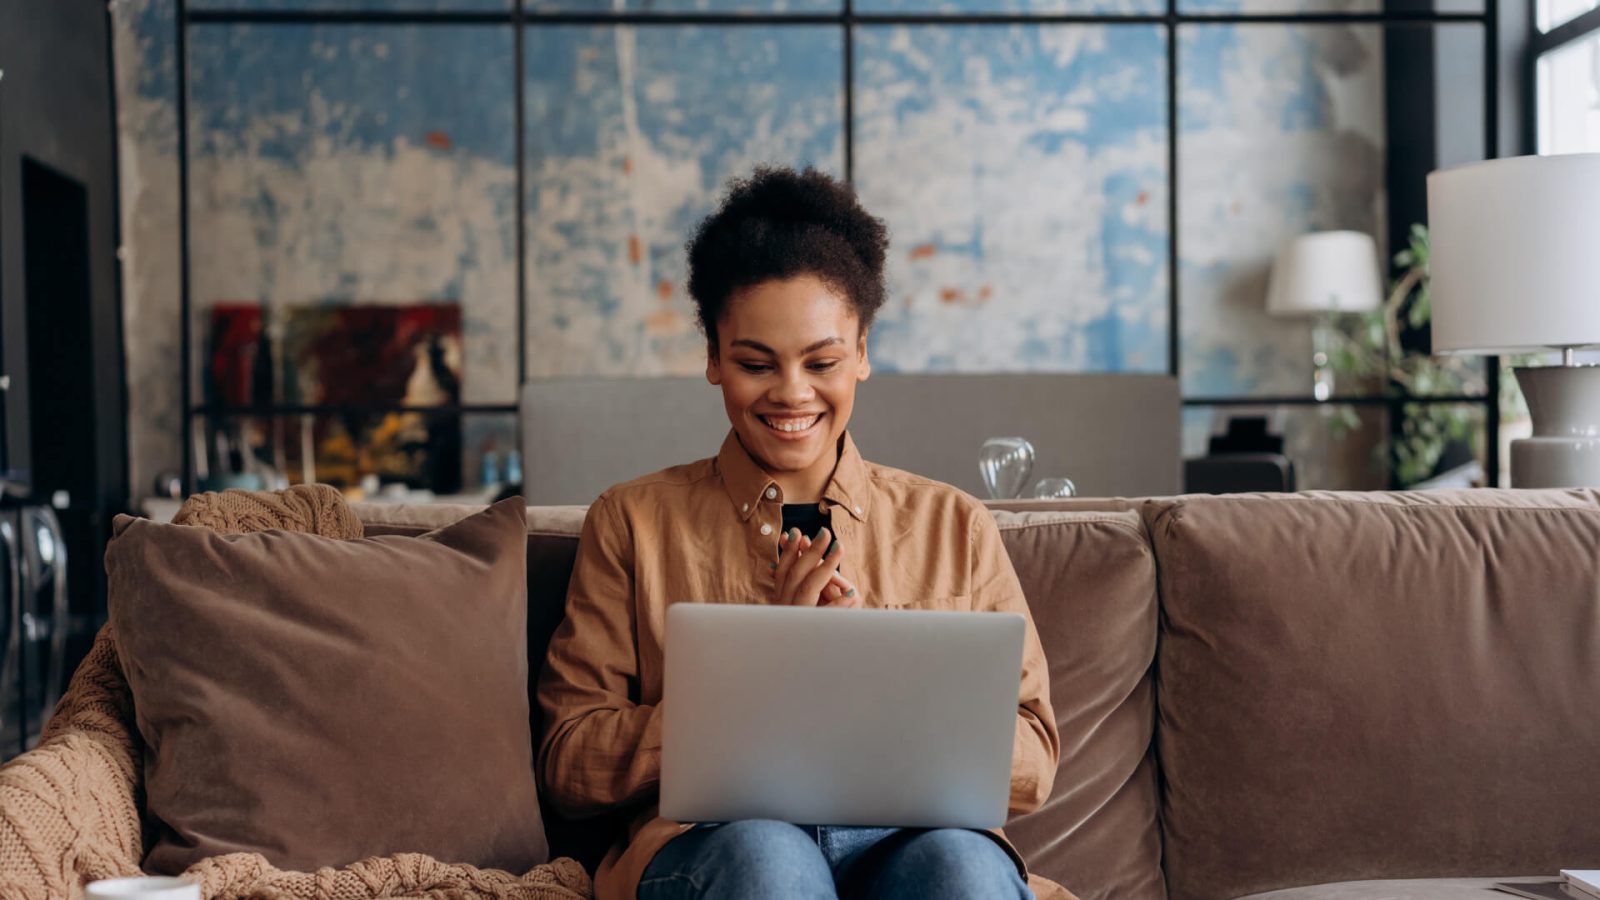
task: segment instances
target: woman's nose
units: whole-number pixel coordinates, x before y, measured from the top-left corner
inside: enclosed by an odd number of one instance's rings
[[[814,390],[802,371],[788,371],[783,374],[768,397],[773,403],[789,406],[799,405],[809,401],[814,395]]]

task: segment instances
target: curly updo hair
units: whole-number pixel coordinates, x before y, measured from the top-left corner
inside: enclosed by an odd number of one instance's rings
[[[714,356],[718,349],[717,325],[735,291],[761,283],[806,275],[817,277],[851,304],[864,334],[885,299],[884,267],[889,238],[885,224],[862,208],[852,188],[810,167],[799,173],[787,167],[758,167],[748,178],[734,179],[718,210],[703,221],[687,246],[689,274],[688,289]]]

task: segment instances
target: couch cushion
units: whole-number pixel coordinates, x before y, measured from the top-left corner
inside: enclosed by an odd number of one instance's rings
[[[1158,662],[1159,749],[1167,881],[1173,898],[1211,898],[1356,878],[1442,876],[1600,866],[1600,778],[1594,777],[1600,732],[1592,701],[1600,686],[1600,504],[1591,492],[1487,490],[1422,494],[1322,494],[1188,498],[1149,502],[1145,510],[1159,563],[1163,619]]]
[[[1512,900],[1514,895],[1497,891],[1492,886],[1497,883],[1535,883],[1555,880],[1550,876],[1525,877],[1407,879],[1353,881],[1297,887],[1250,895],[1238,900]]]
[[[146,748],[147,812],[158,825],[145,868],[172,875],[207,857],[230,852],[260,852],[278,868],[307,871],[405,851],[520,873],[546,860],[546,847],[533,778],[526,686],[523,503],[516,498],[416,540],[391,537],[339,540],[278,530],[225,536],[204,528],[119,518],[107,555],[110,618]]]
[[[532,699],[551,637],[564,615],[565,597],[587,506],[533,506],[526,509],[527,557],[527,602],[528,696]],[[547,804],[541,809],[551,857],[572,857],[592,873],[625,822],[619,815],[579,821],[566,819]],[[472,505],[363,503],[352,506],[370,536],[386,534],[413,536],[470,516],[484,507]],[[537,747],[542,738],[543,720],[536,702],[530,704],[531,747]]]
[[[582,506],[548,506],[526,508],[528,608],[527,640],[530,698],[537,682],[539,671],[553,633],[563,617],[567,586],[576,553],[577,542],[587,508]],[[362,521],[366,536],[389,535],[415,536],[466,518],[482,510],[481,506],[450,504],[401,504],[363,503],[351,507]],[[537,706],[529,710],[535,748],[542,736],[542,722]]]
[[[1005,828],[1034,871],[1069,888],[1081,898],[1163,898],[1156,779],[1151,747],[1154,699],[1151,672],[1157,629],[1156,569],[1143,524],[1135,512],[996,512],[1003,539],[1023,587],[1049,663],[1052,701],[1063,745],[1052,794],[1040,811],[1013,819]]]

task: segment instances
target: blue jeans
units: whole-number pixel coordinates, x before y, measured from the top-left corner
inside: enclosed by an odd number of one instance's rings
[[[637,900],[735,900],[810,900],[814,898],[880,898],[884,900],[1032,900],[1032,895],[1012,858],[992,837],[980,832],[957,829],[915,829],[802,826],[771,820],[746,820],[723,824],[698,825],[666,844],[649,864],[639,884]]]

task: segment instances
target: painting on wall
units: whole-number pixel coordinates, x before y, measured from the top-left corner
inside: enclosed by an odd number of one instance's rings
[[[219,304],[211,310],[211,336],[205,393],[208,403],[238,412],[271,406],[302,409],[297,435],[288,435],[283,416],[241,415],[215,418],[208,429],[208,460],[222,474],[263,467],[290,479],[354,486],[366,476],[449,494],[461,488],[461,417],[454,411],[462,397],[462,315],[457,303],[409,304],[311,305],[288,307],[268,321],[258,305]]]

